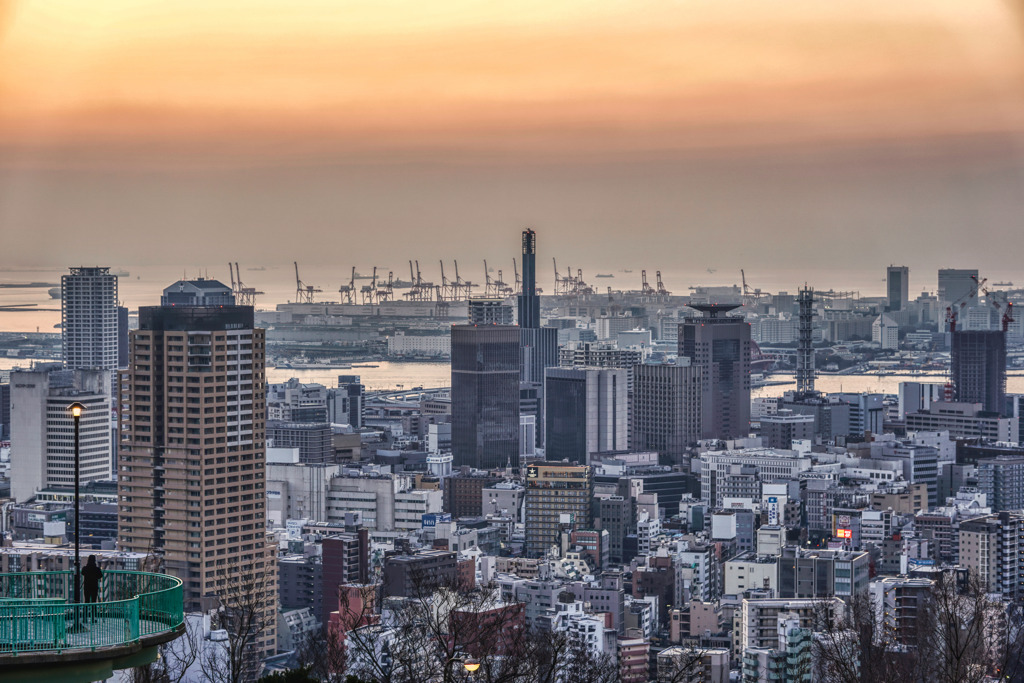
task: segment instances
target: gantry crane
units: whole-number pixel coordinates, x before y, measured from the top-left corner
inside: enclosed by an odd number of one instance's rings
[[[355,279],[356,269],[353,265],[351,272],[351,278],[348,284],[343,284],[339,289],[342,303],[355,304]]]
[[[296,303],[314,303],[314,294],[322,292],[322,289],[310,285],[306,285],[300,278],[298,264],[294,262],[296,281]]]
[[[235,293],[236,301],[236,305],[247,306],[254,306],[256,296],[265,294],[252,287],[246,287],[241,279],[239,264],[235,261],[234,266],[235,275],[232,278],[232,287]],[[229,261],[229,272],[232,265]]]

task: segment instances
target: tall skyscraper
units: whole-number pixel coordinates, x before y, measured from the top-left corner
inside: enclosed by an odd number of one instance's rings
[[[526,393],[536,393],[537,399],[536,430],[538,447],[545,443],[544,391],[545,369],[558,366],[558,333],[556,328],[540,326],[540,301],[536,288],[536,233],[528,228],[522,232],[522,259],[523,263],[522,292],[518,298],[518,320],[521,331],[520,340],[520,380]]]
[[[687,452],[687,448],[701,438],[702,373],[699,368],[686,365],[636,365],[633,370],[632,448],[637,451],[656,451],[662,465],[681,464]]]
[[[749,433],[750,413],[750,378],[751,338],[750,325],[741,318],[724,315],[739,306],[738,304],[691,304],[690,306],[704,313],[703,317],[691,319],[679,325],[678,355],[688,357],[691,364],[701,373],[701,438],[731,439],[745,436]]]
[[[118,368],[118,277],[107,267],[72,267],[69,274],[62,275],[61,282],[62,306],[62,340],[64,365],[70,369],[98,369],[112,372]]]
[[[974,307],[978,305],[978,296],[969,296],[977,287],[979,273],[977,269],[939,269],[938,274],[938,300],[946,305],[960,301],[967,307]]]
[[[900,266],[890,265],[887,270],[887,303],[886,310],[891,312],[902,310],[907,305],[909,297],[909,268],[905,266]]]
[[[567,460],[579,464],[589,464],[592,453],[627,450],[628,443],[628,371],[620,369],[582,368],[548,368],[546,378],[545,393],[547,429],[546,456],[549,461]]]
[[[954,400],[960,402],[982,404],[983,410],[1002,414],[1006,406],[1006,333],[1001,330],[990,331],[958,330],[952,333],[951,366]]]
[[[32,371],[13,372],[11,376],[12,422],[11,482],[12,498],[23,503],[40,489],[53,487],[70,488],[74,486],[74,462],[73,419],[68,409],[69,404],[80,401],[85,407],[80,422],[80,482],[109,480],[111,471],[111,421],[110,374],[102,370],[62,370],[57,362],[48,367],[44,365]]]
[[[519,326],[525,328],[540,328],[540,304],[536,289],[536,233],[531,229],[522,231],[522,289],[518,299],[518,318]]]
[[[252,571],[266,577],[265,612],[269,625],[257,647],[263,652],[276,652],[276,546],[268,543],[266,527],[265,330],[255,328],[253,308],[213,302],[231,301],[230,289],[218,282],[204,280],[173,284],[164,291],[165,305],[139,308],[139,327],[130,337],[130,369],[120,375],[119,547],[124,550],[162,554],[167,572],[183,579],[186,610],[199,609],[201,597],[225,594],[243,571]]]
[[[500,468],[510,464],[514,469],[519,467],[520,327],[489,325],[485,326],[453,325],[452,330],[451,392],[452,404],[452,448],[455,467],[467,465],[477,468]]]

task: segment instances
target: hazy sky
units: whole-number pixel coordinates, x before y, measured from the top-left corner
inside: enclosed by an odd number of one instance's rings
[[[1024,47],[1019,16],[1010,0],[784,0],[699,0],[419,1],[119,0],[0,1],[0,266],[98,261],[121,264],[223,262],[341,264],[511,257],[522,225],[536,225],[545,251],[576,264],[611,267],[620,260],[660,267],[794,268],[807,261],[855,271],[901,261],[914,267],[957,266],[1016,269],[1024,248]]]

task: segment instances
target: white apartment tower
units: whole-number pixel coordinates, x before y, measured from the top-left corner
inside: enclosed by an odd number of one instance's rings
[[[61,277],[63,358],[66,369],[97,369],[111,371],[116,370],[118,362],[118,277],[107,267],[70,267],[70,273]]]
[[[44,366],[37,370],[12,373],[12,430],[11,475],[12,497],[18,502],[24,502],[42,488],[59,487],[71,488],[74,484],[74,444],[73,419],[67,407],[74,402],[81,402],[86,407],[80,419],[80,479],[82,483],[109,479],[111,470],[111,405],[109,393],[110,381],[108,372],[96,370],[61,370],[55,362],[52,367]]]

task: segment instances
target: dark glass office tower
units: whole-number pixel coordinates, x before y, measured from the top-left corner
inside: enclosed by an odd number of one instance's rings
[[[536,420],[537,446],[543,446],[546,441],[545,431],[544,398],[545,368],[558,367],[558,337],[556,328],[540,326],[540,301],[536,288],[536,233],[528,228],[522,232],[522,255],[523,265],[522,292],[518,299],[518,321],[521,332],[520,341],[520,378],[524,391],[536,391],[538,397]]]
[[[518,318],[519,326],[525,328],[540,328],[540,310],[539,297],[536,292],[536,234],[531,228],[522,232],[522,291],[518,298]]]
[[[886,311],[901,311],[906,307],[909,297],[909,268],[905,266],[900,266],[890,265],[887,270],[887,300]]]
[[[549,461],[567,460],[579,464],[589,464],[593,453],[628,450],[628,371],[623,369],[595,368],[549,368],[546,372],[545,393],[546,435],[546,456]]]
[[[961,402],[982,404],[984,410],[1002,414],[1005,409],[1006,383],[1006,336],[1004,331],[977,331],[957,330],[952,335],[951,366],[954,400]]]
[[[750,428],[750,374],[751,340],[750,325],[741,318],[726,316],[729,311],[738,308],[739,304],[690,304],[705,315],[680,324],[678,347],[678,354],[689,358],[692,365],[701,371],[701,438],[731,439],[747,436]]]
[[[489,325],[485,326],[453,325],[452,330],[452,447],[455,467],[466,465],[483,469],[504,467],[509,463],[514,469],[519,467],[520,327]]]

